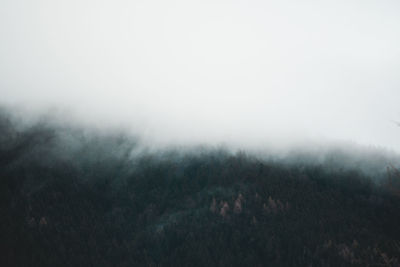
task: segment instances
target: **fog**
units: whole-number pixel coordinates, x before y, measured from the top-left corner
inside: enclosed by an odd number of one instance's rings
[[[145,1],[43,0],[2,0],[0,4],[0,104],[21,109],[27,114],[55,113],[102,127],[124,125],[149,142],[164,144],[214,144],[225,143],[251,147],[286,146],[302,144],[349,143],[400,151],[400,128],[392,121],[400,121],[400,1],[252,1],[171,1],[149,0]]]

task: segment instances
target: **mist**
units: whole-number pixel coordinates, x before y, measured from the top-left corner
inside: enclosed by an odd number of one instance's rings
[[[328,2],[306,1],[122,1],[49,1],[3,0],[0,5],[0,104],[19,109],[25,114],[54,114],[102,127],[125,127],[151,144],[185,145],[202,144],[216,145],[223,143],[247,148],[313,146],[341,143],[348,143],[391,150],[400,152],[400,129],[392,121],[400,120],[399,100],[400,96],[400,34],[400,3],[396,1],[332,1]]]

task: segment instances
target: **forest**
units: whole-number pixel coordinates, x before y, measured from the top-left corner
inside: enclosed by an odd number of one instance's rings
[[[369,173],[355,167],[331,165],[326,161],[312,163],[315,157],[298,154],[294,162],[260,157],[249,152],[215,148],[169,149],[150,150],[142,147],[139,139],[120,132],[99,132],[68,125],[47,123],[43,121],[27,124],[21,123],[17,117],[2,110],[0,119],[0,266],[266,266],[400,266],[400,213],[399,174],[395,166],[384,157],[376,156],[389,168]],[[347,156],[332,151],[331,158]],[[375,166],[366,160],[360,160],[366,166]]]

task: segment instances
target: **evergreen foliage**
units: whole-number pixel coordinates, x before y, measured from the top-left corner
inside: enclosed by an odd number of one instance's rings
[[[175,151],[132,153],[137,147],[136,142],[121,135],[95,135],[72,129],[52,127],[39,124],[24,128],[19,127],[3,113],[0,123],[0,266],[349,266],[400,266],[400,198],[359,172],[346,170],[328,171],[326,166],[301,165],[297,166],[261,160],[243,153],[234,154],[220,150],[211,150],[200,153]]]

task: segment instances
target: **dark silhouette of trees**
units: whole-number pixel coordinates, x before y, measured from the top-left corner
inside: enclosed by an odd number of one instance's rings
[[[199,153],[193,152],[167,151],[156,153],[135,153],[136,142],[127,137],[112,134],[106,135],[86,134],[76,129],[60,129],[43,124],[30,127],[18,127],[6,115],[0,118],[0,258],[0,266],[399,266],[400,252],[400,198],[393,195],[387,186],[381,186],[360,172],[330,168],[311,164],[291,165],[258,159],[244,153],[233,154],[226,151],[210,150]],[[393,166],[389,173],[396,175],[397,171]],[[391,187],[397,188],[393,178]]]

